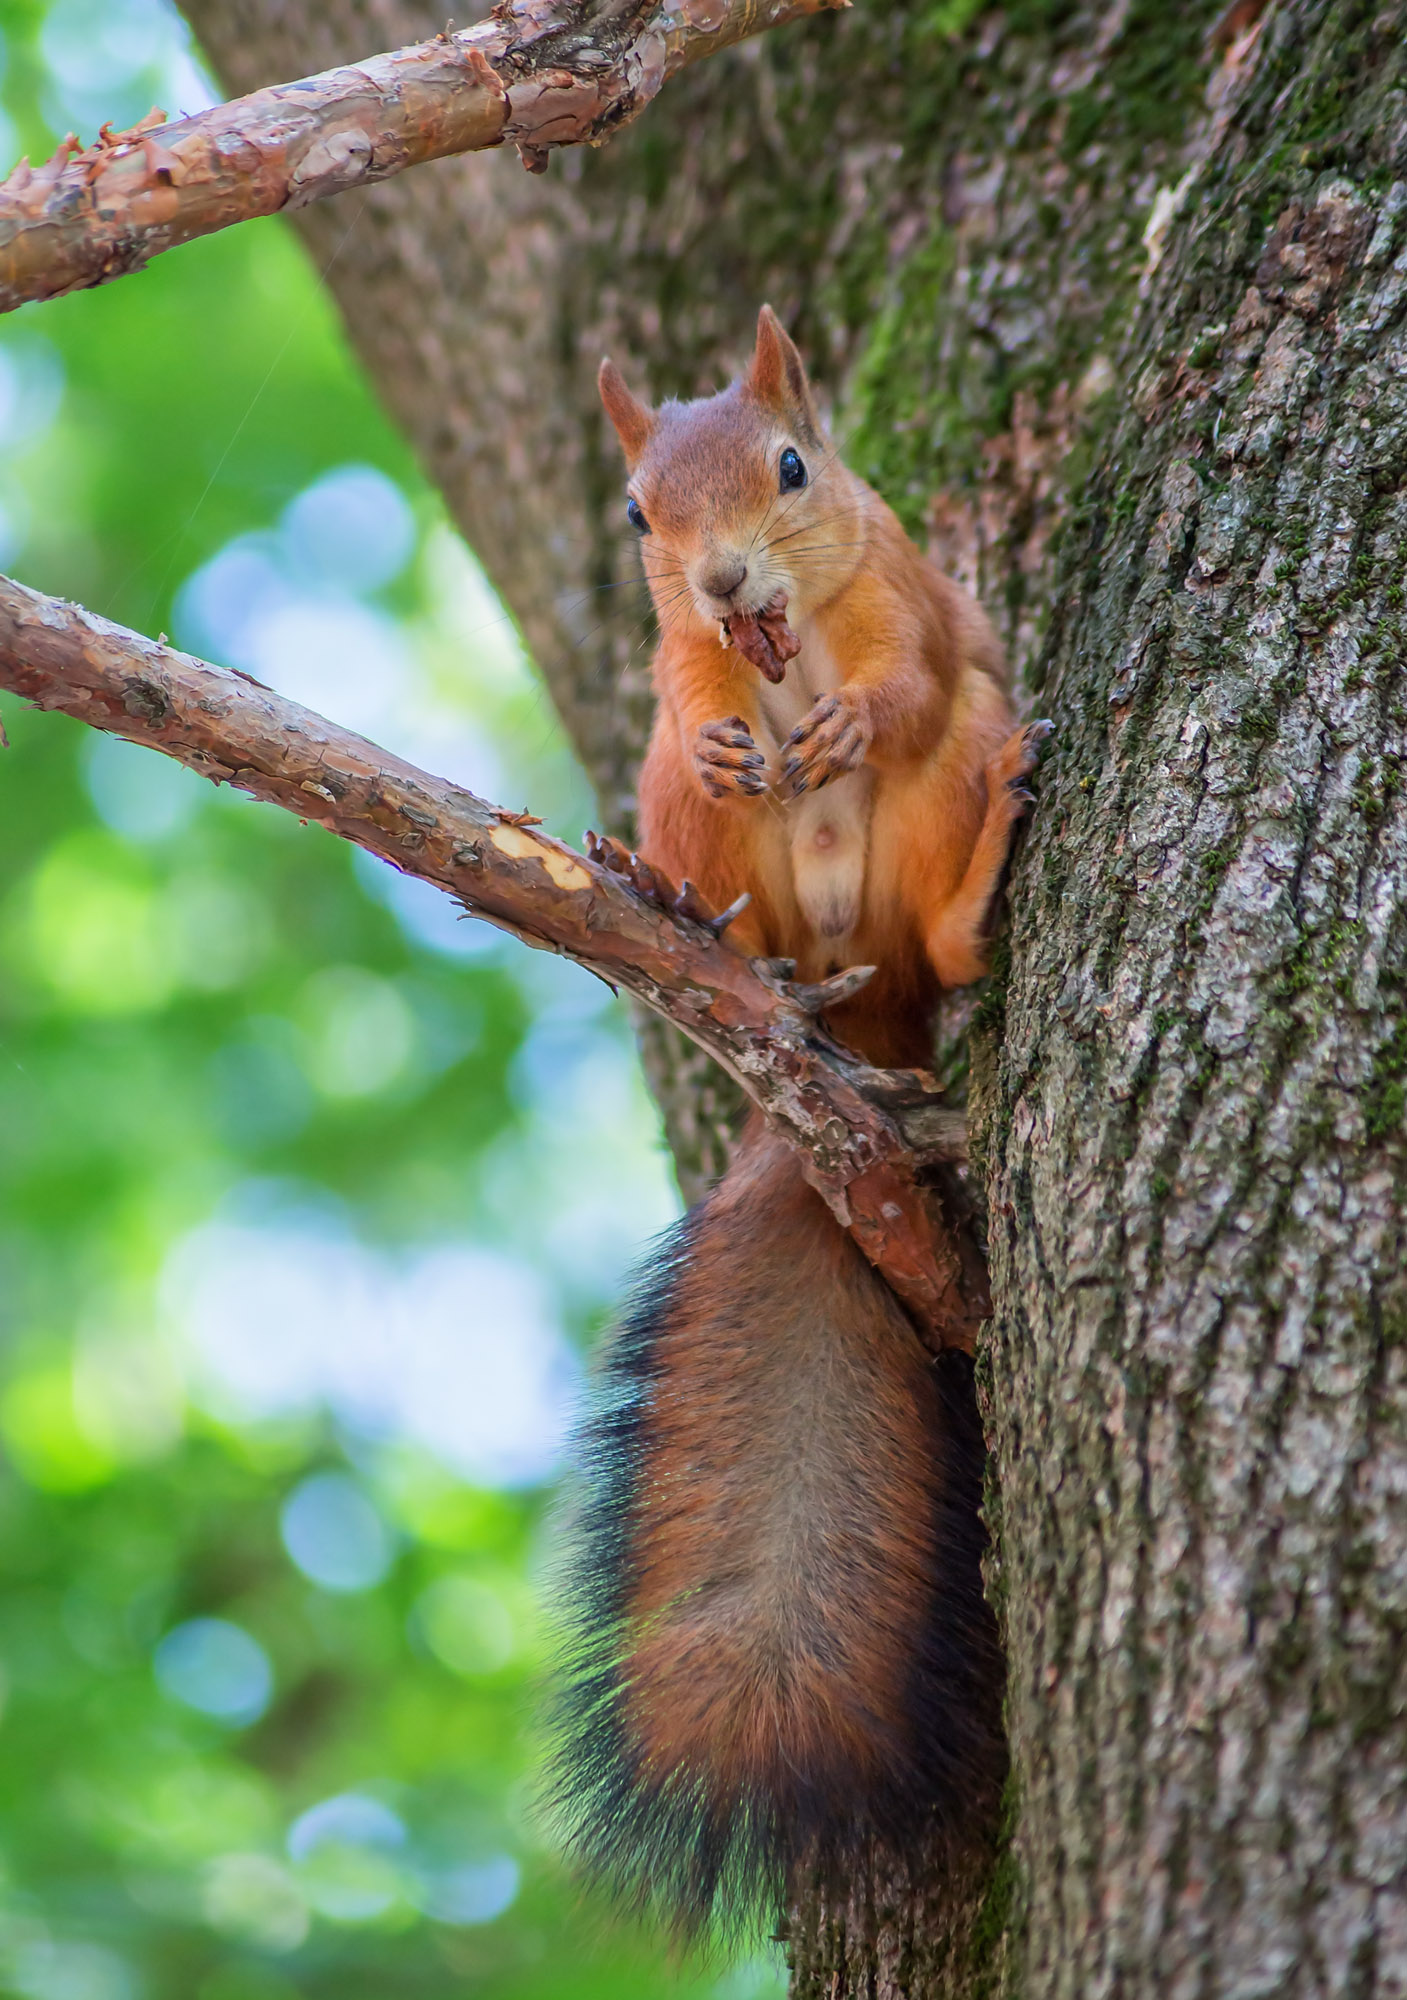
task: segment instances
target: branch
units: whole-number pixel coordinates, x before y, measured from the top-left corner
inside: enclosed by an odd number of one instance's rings
[[[296,208],[436,158],[514,143],[529,170],[543,171],[551,147],[599,143],[638,114],[673,73],[764,29],[849,0],[607,0],[503,0],[479,26],[289,84],[274,86],[167,125],[158,111],[128,132],[103,134],[86,150],[71,135],[39,169],[22,161],[0,187],[0,311],[126,275],[169,247],[254,217]]]
[[[0,688],[175,757],[200,774],[287,809],[449,891],[470,911],[533,945],[567,955],[672,1021],[729,1071],[800,1154],[807,1177],[909,1309],[930,1345],[969,1347],[986,1306],[983,1283],[955,1233],[935,1224],[922,1176],[962,1156],[962,1118],[936,1104],[934,1080],[919,1071],[876,1071],[833,1041],[818,1024],[819,1013],[862,983],[855,969],[816,987],[794,982],[791,961],[744,958],[720,940],[731,913],[713,917],[687,883],[677,889],[616,843],[590,837],[587,857],[542,833],[528,815],[503,812],[282,698],[246,675],[212,666],[72,606],[0,577]]]

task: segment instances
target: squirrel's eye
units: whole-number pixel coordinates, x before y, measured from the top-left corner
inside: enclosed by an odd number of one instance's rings
[[[782,453],[780,461],[780,490],[784,492],[801,489],[807,484],[808,476],[806,469],[798,454],[794,449],[788,448]]]
[[[650,528],[641,508],[634,498],[628,498],[626,513],[629,523],[642,535],[650,534]]]

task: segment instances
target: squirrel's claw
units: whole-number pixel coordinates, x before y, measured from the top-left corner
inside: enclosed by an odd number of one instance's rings
[[[665,908],[674,909],[681,893],[666,874],[612,836],[600,836],[588,828],[584,838],[584,847],[588,858],[622,879],[643,899]]]
[[[1013,818],[1019,818],[1034,801],[1034,795],[1024,782],[1036,767],[1043,744],[1053,731],[1055,724],[1043,717],[1013,732],[987,766],[989,797],[997,797],[999,788],[1006,792]]]
[[[673,908],[676,914],[702,924],[712,924],[715,913],[690,879],[685,878],[674,901]]]
[[[641,896],[663,908],[672,910],[679,894],[677,887],[665,873],[637,854],[631,854],[631,884]]]
[[[817,789],[862,765],[871,743],[871,731],[855,708],[839,694],[829,694],[821,697],[783,743],[782,784],[794,795]]]
[[[584,835],[584,852],[592,862],[622,876],[629,873],[629,850],[620,840],[608,835],[599,835],[588,828]]]
[[[754,797],[766,790],[765,757],[758,747],[744,718],[735,716],[701,725],[697,733],[693,762],[696,773],[709,797],[720,798],[730,792]]]
[[[724,932],[750,906],[752,898],[749,892],[743,892],[728,906],[709,920],[709,926],[720,938]]]
[[[786,989],[789,998],[807,1014],[818,1015],[850,998],[864,987],[875,975],[877,968],[873,966],[858,966],[845,969],[827,979],[815,983],[789,982]]]

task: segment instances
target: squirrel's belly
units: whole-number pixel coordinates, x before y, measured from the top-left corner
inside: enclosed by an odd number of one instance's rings
[[[863,900],[874,774],[862,768],[832,782],[816,793],[804,795],[789,806],[793,879],[797,902],[808,925],[820,939],[841,945],[859,923]]]
[[[795,896],[804,920],[819,944],[840,948],[859,924],[863,901],[875,774],[863,766],[811,793],[789,800],[785,808]],[[821,696],[832,692],[843,683],[842,669],[810,621],[802,621],[798,631],[802,652],[781,683],[759,687],[760,741],[775,758],[785,738]]]

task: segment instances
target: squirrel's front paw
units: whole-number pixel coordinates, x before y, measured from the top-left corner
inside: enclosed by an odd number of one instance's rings
[[[782,747],[782,783],[793,795],[818,788],[861,766],[871,745],[873,732],[867,721],[843,694],[829,694],[821,697],[788,737]]]
[[[743,718],[735,716],[701,726],[697,734],[693,756],[694,769],[705,790],[716,800],[731,793],[754,797],[765,790],[764,755],[758,748]]]

